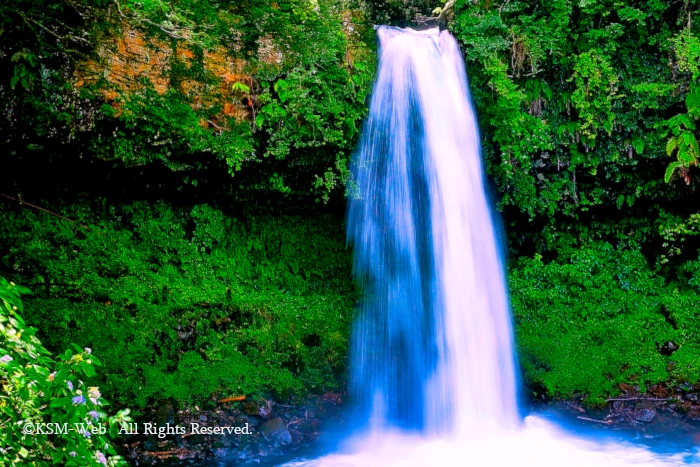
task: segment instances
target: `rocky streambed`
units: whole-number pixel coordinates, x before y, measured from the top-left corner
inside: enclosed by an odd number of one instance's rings
[[[178,410],[173,403],[167,402],[160,405],[150,416],[151,434],[144,432],[127,437],[120,450],[133,466],[233,466],[247,464],[259,464],[272,465],[287,458],[307,454],[315,447],[320,436],[332,429],[341,429],[345,423],[342,395],[334,393],[326,393],[295,403],[279,403],[271,397],[241,398],[219,401],[214,408],[202,409],[195,407]],[[553,402],[534,402],[530,409],[535,412],[552,411],[561,415],[565,424],[572,421],[581,428],[586,426],[594,430],[630,432],[640,439],[654,439],[695,446],[700,445],[700,385],[685,385],[672,389],[662,384],[656,384],[643,393],[637,386],[620,384],[621,395],[608,400],[604,407],[587,408],[577,399]],[[211,432],[216,428],[237,427],[238,432],[216,434]],[[166,433],[171,427],[181,427],[185,433]],[[152,434],[160,428],[165,435]],[[191,432],[194,425],[201,433]]]
[[[151,416],[152,421],[137,426],[139,433],[128,436],[121,448],[122,453],[133,466],[213,466],[222,465],[259,464],[274,459],[290,457],[296,453],[310,449],[321,434],[331,426],[343,425],[344,420],[341,408],[342,398],[340,394],[327,393],[321,396],[312,396],[302,403],[294,404],[283,404],[275,402],[272,398],[259,397],[220,403],[212,409],[200,409],[196,407],[178,410],[172,402],[162,403]]]
[[[604,407],[592,408],[585,408],[580,400],[559,401],[553,404],[548,404],[550,408],[568,415],[582,424],[595,428],[633,432],[641,439],[655,439],[695,446],[700,445],[700,384],[692,385],[686,384],[672,389],[663,384],[655,384],[642,393],[639,386],[626,384],[619,384],[621,395],[608,399]],[[543,410],[542,404],[538,404],[537,410]]]

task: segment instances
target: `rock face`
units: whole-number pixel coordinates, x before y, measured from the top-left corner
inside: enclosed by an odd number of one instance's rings
[[[535,404],[542,410],[554,410],[565,417],[576,419],[578,423],[588,424],[591,428],[599,430],[614,430],[645,438],[666,439],[672,442],[692,446],[700,443],[700,405],[684,398],[687,393],[681,389],[673,390],[665,386],[655,389],[656,394],[670,394],[664,398],[656,397],[650,386],[647,393],[638,393],[634,396],[628,395],[620,395],[608,401],[607,407],[589,407],[582,411],[577,400],[559,401],[542,406]],[[700,390],[700,386],[695,386],[695,391]]]
[[[627,404],[623,401],[613,401],[610,407],[611,413],[612,414],[614,415],[623,414],[627,411]]]
[[[696,422],[700,421],[700,384],[683,383],[673,388],[664,383],[658,383],[648,387],[646,392],[639,391],[639,387],[621,383],[617,386],[623,394],[608,401],[609,414],[604,419],[613,423],[650,423],[661,417],[665,419],[670,418],[683,421]]]

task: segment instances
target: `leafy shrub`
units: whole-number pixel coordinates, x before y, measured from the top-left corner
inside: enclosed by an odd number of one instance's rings
[[[177,210],[163,204],[136,203],[119,207],[102,205],[91,212],[84,206],[73,206],[64,213],[91,227],[89,231],[39,212],[1,213],[0,237],[4,244],[22,245],[0,251],[3,261],[37,293],[27,301],[27,318],[40,324],[43,338],[51,348],[62,348],[68,341],[95,349],[110,371],[96,379],[110,397],[124,404],[144,406],[150,401],[171,397],[183,401],[202,401],[214,395],[226,396],[272,390],[285,395],[337,386],[343,373],[354,294],[342,225],[331,217],[232,218],[204,204],[189,210]]]
[[[596,238],[611,242],[642,243],[653,249],[661,243],[659,236],[645,232],[666,210],[683,217],[699,210],[694,190],[698,180],[696,167],[698,154],[696,123],[700,104],[697,80],[700,75],[700,27],[687,19],[697,13],[700,3],[694,0],[682,3],[594,0],[579,2],[567,0],[544,1],[476,2],[458,0],[455,4],[455,20],[450,26],[462,46],[469,70],[470,83],[481,124],[486,165],[498,189],[500,202],[510,226],[511,246],[521,252],[556,250],[558,237],[568,233],[582,245],[589,240],[590,229],[596,230]]]
[[[687,381],[695,384],[700,376],[700,334],[696,325],[700,317],[700,292],[697,262],[690,262],[685,269],[688,273],[682,281],[667,283],[664,278],[654,273],[639,250],[616,249],[606,243],[595,243],[548,264],[538,254],[533,258],[520,258],[511,270],[510,283],[519,349],[526,379],[529,384],[553,396],[569,397],[575,394],[584,394],[590,403],[600,403],[605,397],[618,392],[618,383],[638,384],[643,391],[647,386],[660,382],[677,383]],[[669,340],[680,348],[670,355],[663,355],[660,350]]]
[[[69,466],[89,466],[126,465],[115,452],[109,441],[124,423],[130,421],[128,409],[120,411],[116,416],[109,416],[104,408],[107,404],[96,387],[88,387],[81,379],[95,376],[95,367],[101,364],[89,349],[68,350],[54,360],[35,335],[36,329],[26,327],[21,316],[23,312],[20,294],[26,290],[0,278],[0,412],[2,419],[0,434],[0,466],[44,466],[54,464]],[[52,429],[45,429],[46,435],[37,429],[45,423],[67,424],[68,429],[60,434],[48,434]],[[99,427],[104,428],[104,433],[99,433]],[[84,431],[79,433],[78,426]]]

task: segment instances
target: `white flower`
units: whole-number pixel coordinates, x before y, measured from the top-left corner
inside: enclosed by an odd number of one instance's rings
[[[88,397],[92,403],[96,405],[98,404],[98,400],[101,396],[101,394],[98,387],[89,387],[88,390]]]
[[[101,452],[97,451],[95,454],[97,461],[105,466],[107,466],[107,461],[105,457]]]

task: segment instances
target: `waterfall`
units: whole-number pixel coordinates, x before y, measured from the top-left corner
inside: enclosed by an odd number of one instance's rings
[[[477,126],[471,105],[464,66],[456,40],[447,32],[405,30],[383,27],[378,30],[381,48],[379,71],[370,107],[370,113],[353,165],[354,187],[349,206],[348,238],[354,249],[354,273],[364,293],[353,337],[352,358],[352,391],[362,410],[378,425],[440,433],[469,430],[474,425],[514,426],[517,422],[512,336],[502,263],[485,188]]]
[[[502,256],[488,198],[481,159],[479,137],[462,58],[457,43],[448,32],[404,30],[382,26],[378,31],[381,48],[379,71],[367,120],[354,162],[349,196],[348,239],[354,250],[354,274],[363,293],[353,334],[351,357],[351,391],[365,429],[351,438],[339,452],[316,459],[299,459],[285,465],[292,467],[445,467],[467,465],[483,467],[517,466],[528,467],[621,467],[625,466],[652,467],[700,465],[698,453],[656,454],[645,447],[607,436],[576,436],[536,413],[521,420],[518,414],[513,340]]]

